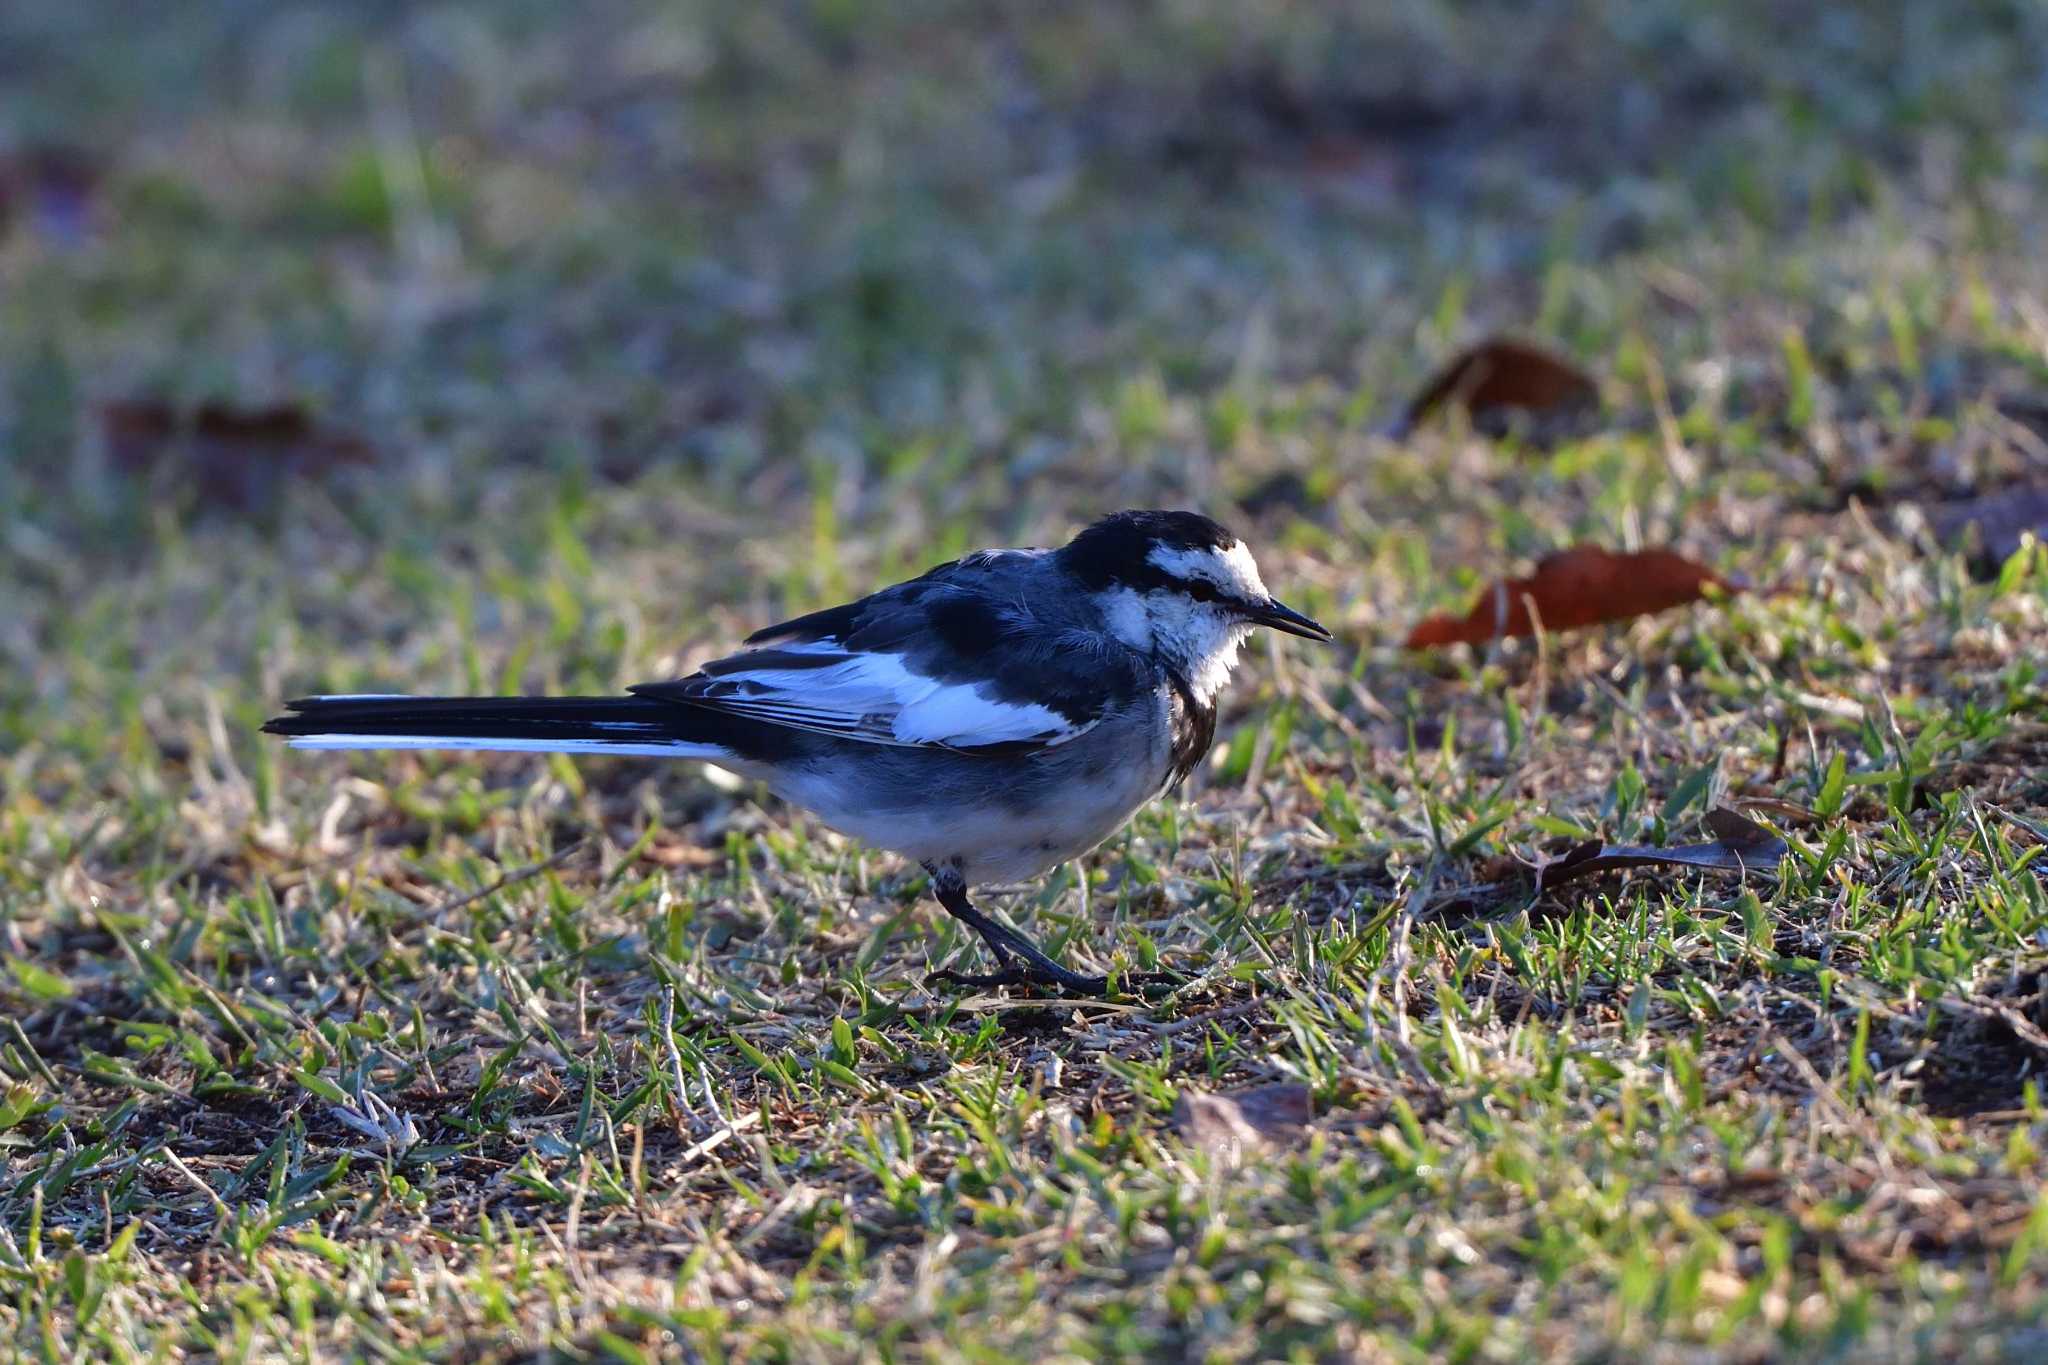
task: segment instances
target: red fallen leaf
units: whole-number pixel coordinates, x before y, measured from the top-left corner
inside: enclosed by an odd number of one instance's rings
[[[1459,353],[1432,377],[1385,433],[1399,440],[1444,407],[1457,406],[1467,410],[1478,424],[1502,428],[1513,413],[1544,415],[1591,409],[1600,398],[1595,380],[1578,366],[1541,348],[1515,340],[1494,337]]]
[[[287,477],[319,476],[337,467],[371,465],[375,452],[357,436],[316,423],[303,407],[285,403],[246,408],[211,401],[187,413],[153,398],[110,402],[100,409],[109,455],[116,469],[139,476],[174,467],[178,481],[212,502],[243,509],[272,500]]]
[[[1484,643],[1497,638],[1534,634],[1530,603],[1545,630],[1563,630],[1631,618],[1702,600],[1709,585],[1727,592],[1741,591],[1746,585],[1729,580],[1673,551],[1658,549],[1627,553],[1579,545],[1544,557],[1529,578],[1508,579],[1489,588],[1466,617],[1433,616],[1419,623],[1406,639],[1407,648],[1419,648],[1456,643]]]

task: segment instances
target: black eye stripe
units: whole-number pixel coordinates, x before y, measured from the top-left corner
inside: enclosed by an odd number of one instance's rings
[[[1169,573],[1155,565],[1147,565],[1114,581],[1143,593],[1170,592],[1202,603],[1233,602],[1238,600],[1237,591],[1204,578],[1184,577]]]
[[[1225,595],[1222,589],[1213,583],[1195,578],[1194,580],[1173,580],[1171,584],[1173,588],[1198,601],[1205,602],[1215,602],[1223,599]]]

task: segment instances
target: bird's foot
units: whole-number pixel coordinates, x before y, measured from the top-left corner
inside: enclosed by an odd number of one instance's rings
[[[1078,974],[1059,964],[1022,933],[987,916],[973,906],[957,874],[948,877],[944,868],[929,862],[924,865],[941,905],[954,917],[971,927],[983,940],[999,967],[995,973],[969,974],[946,969],[927,974],[926,987],[954,986],[976,989],[1022,986],[1099,999],[1110,994],[1111,978]],[[1133,987],[1186,984],[1183,978],[1167,973],[1120,973],[1114,978],[1119,994]]]
[[[1105,998],[1111,994],[1111,977],[1098,975],[1092,976],[1073,972],[1063,968],[1013,962],[996,972],[983,974],[962,973],[948,968],[929,973],[923,982],[927,988],[955,987],[973,990],[1024,987],[1071,996]],[[1135,972],[1117,974],[1114,979],[1118,994],[1131,993],[1151,994],[1162,988],[1169,989],[1186,984],[1187,978],[1168,972]]]

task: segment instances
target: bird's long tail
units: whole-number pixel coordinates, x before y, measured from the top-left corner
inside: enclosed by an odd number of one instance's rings
[[[309,749],[421,749],[645,755],[719,760],[732,752],[719,738],[729,726],[719,714],[694,707],[634,697],[421,697],[386,695],[315,696],[286,703],[289,713],[266,722],[263,731],[286,737],[290,747]]]

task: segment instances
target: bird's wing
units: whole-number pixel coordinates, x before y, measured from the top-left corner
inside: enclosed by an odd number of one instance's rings
[[[855,603],[769,628],[751,638],[749,648],[711,663],[686,679],[634,687],[634,694],[723,711],[775,724],[883,745],[932,746],[971,753],[1018,754],[1058,746],[1087,732],[1147,687],[1142,662],[1114,640],[1034,619],[1022,605],[990,590],[1002,581],[964,561]]]

